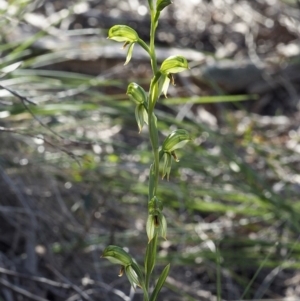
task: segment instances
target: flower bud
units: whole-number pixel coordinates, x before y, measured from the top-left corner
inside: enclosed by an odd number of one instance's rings
[[[164,8],[173,3],[171,2],[173,1],[167,0],[157,0],[156,6],[156,10],[157,12],[161,12]]]
[[[189,69],[188,64],[188,63],[185,57],[181,56],[172,56],[164,60],[161,66],[160,71],[162,74],[177,73],[181,72],[187,69]]]
[[[128,95],[130,99],[138,105],[140,104],[147,103],[147,96],[145,91],[142,87],[137,84],[133,82],[128,85],[126,94]]]
[[[162,151],[164,152],[168,152],[170,153],[177,149],[182,148],[187,142],[191,140],[191,139],[187,131],[183,129],[178,129],[174,131],[164,140],[162,147]]]
[[[129,43],[134,43],[138,41],[139,39],[139,37],[136,31],[130,27],[125,25],[115,25],[109,29],[108,36],[108,38],[119,42],[124,42],[128,44]]]

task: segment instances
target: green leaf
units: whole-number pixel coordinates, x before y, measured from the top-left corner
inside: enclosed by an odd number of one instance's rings
[[[147,246],[145,262],[145,273],[148,278],[152,272],[155,265],[156,260],[157,246],[157,233]]]
[[[159,277],[158,281],[157,282],[153,292],[150,298],[150,301],[156,301],[158,295],[165,282],[167,277],[169,273],[170,268],[170,264],[168,264],[164,269]]]
[[[209,103],[232,102],[238,102],[242,101],[255,100],[258,98],[257,95],[251,94],[249,95],[225,95],[205,96],[196,96],[190,97],[184,98],[186,97],[178,98],[173,98],[163,99],[163,103],[167,105],[174,105],[190,103],[190,104],[194,104],[200,103],[198,104]]]
[[[153,0],[148,0],[148,3],[151,11],[153,8]]]
[[[167,0],[157,0],[156,7],[157,12],[161,12],[164,8],[173,3],[171,2],[173,1]]]

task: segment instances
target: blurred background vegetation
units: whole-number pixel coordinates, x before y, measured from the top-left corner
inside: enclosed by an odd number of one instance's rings
[[[151,74],[146,55],[137,46],[129,66],[123,66],[126,51],[106,38],[107,29],[116,23],[135,27],[143,39],[148,40],[148,20],[147,1],[137,0],[120,1],[106,0],[75,1],[69,0],[60,1],[0,0],[0,270],[0,300],[10,301],[19,300],[142,300],[141,292],[131,290],[126,279],[117,277],[118,269],[100,258],[102,250],[111,243],[126,247],[138,261],[143,257],[146,242],[145,227],[147,199],[147,178],[151,157],[146,130],[139,134],[134,120],[134,108],[125,95],[127,84],[133,80],[147,88]],[[184,128],[191,133],[194,141],[178,154],[180,162],[173,165],[170,181],[160,181],[159,198],[164,201],[168,225],[168,240],[159,244],[159,266],[171,261],[171,272],[160,300],[244,300],[249,299],[300,300],[300,201],[300,116],[299,112],[300,68],[300,10],[299,1],[261,0],[246,1],[230,0],[176,0],[164,13],[157,33],[158,61],[176,53],[185,55],[190,62],[191,70],[175,77],[176,87],[170,89],[168,98],[160,100],[157,111],[162,138],[175,128]]]

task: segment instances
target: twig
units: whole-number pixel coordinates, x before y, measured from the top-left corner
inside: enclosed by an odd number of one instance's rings
[[[36,239],[37,221],[35,216],[29,203],[27,198],[19,187],[20,185],[15,184],[12,180],[6,173],[4,169],[0,165],[0,173],[4,181],[7,185],[14,193],[21,206],[23,207],[28,216],[27,220],[28,230],[24,231],[26,239],[26,253],[27,257],[25,262],[25,266],[30,272],[35,273],[37,268],[37,259],[34,247],[36,244]]]
[[[12,291],[6,288],[3,288],[2,291],[2,293],[6,301],[12,301],[14,300],[13,296]],[[4,258],[5,256],[1,254],[0,255],[0,264],[3,265],[4,265]],[[2,277],[2,279],[7,280],[7,275],[4,274]]]
[[[103,282],[95,281],[94,284],[99,286],[106,290],[107,292],[111,292],[123,299],[125,301],[131,301],[131,297],[126,295],[125,293],[118,289],[114,288],[107,284]]]
[[[79,166],[82,166],[77,158],[78,156],[74,154],[74,153],[63,148],[51,142],[47,139],[43,137],[37,135],[25,133],[18,132],[26,129],[24,128],[9,128],[1,127],[0,125],[0,132],[7,132],[16,134],[33,138],[42,140],[44,143],[49,145],[63,152],[76,161]]]
[[[43,277],[33,276],[25,274],[10,270],[5,269],[0,267],[0,274],[3,274],[13,276],[20,278],[24,278],[28,280],[32,280],[33,281],[43,283],[52,286],[60,288],[69,289],[71,288],[71,285],[66,283],[54,281]]]
[[[78,294],[76,294],[72,296],[67,299],[66,301],[73,301],[80,300],[80,295]],[[86,293],[90,294],[94,294],[99,292],[95,289],[89,289],[85,291],[87,292]]]
[[[81,226],[80,224],[72,214],[68,208],[65,203],[57,186],[57,182],[55,181],[50,177],[49,178],[49,182],[51,186],[56,200],[59,205],[62,212],[73,224],[80,228]]]
[[[28,103],[33,105],[37,105],[37,104],[26,97],[25,97],[21,95],[17,92],[6,87],[2,85],[0,85],[0,89],[1,88],[9,92],[13,95],[20,99],[23,102],[28,102]]]
[[[90,296],[76,285],[72,283],[64,276],[58,271],[53,267],[48,264],[45,266],[54,273],[54,274],[65,282],[67,282],[73,290],[77,292],[84,300],[93,301],[93,299],[89,297]]]
[[[4,286],[4,287],[8,288],[17,293],[27,297],[28,298],[32,300],[39,301],[50,301],[48,300],[38,296],[34,295],[26,290],[12,284],[6,280],[0,278],[0,285]]]
[[[18,98],[21,102],[25,108],[30,114],[33,118],[35,120],[43,127],[49,131],[53,134],[61,139],[64,139],[64,137],[54,131],[48,126],[41,121],[32,111],[30,108],[27,103],[34,105],[38,105],[36,103],[21,95],[17,92],[10,89],[1,85],[0,84],[0,88],[1,88],[6,90]]]
[[[67,138],[64,137],[59,134],[51,129],[50,127],[45,124],[35,115],[27,104],[28,103],[37,106],[37,104],[26,97],[23,96],[17,92],[1,85],[0,84],[0,88],[6,90],[18,98],[20,98],[19,99],[25,108],[36,121],[43,127],[49,131],[54,135],[65,141],[66,140],[69,142],[76,144],[90,145],[94,144],[90,142],[86,142],[75,140],[74,140]]]
[[[5,106],[11,105],[13,103],[1,100],[0,103],[0,105]]]
[[[0,126],[0,131],[3,132],[7,132],[21,134],[17,131],[20,130],[25,130],[25,128],[8,128]]]
[[[0,88],[5,90],[7,91],[18,98],[29,113],[32,117],[35,120],[44,128],[50,132],[57,137],[65,141],[66,140],[77,145],[86,145],[90,146],[94,143],[89,142],[85,142],[69,139],[67,139],[59,134],[53,130],[39,119],[32,111],[28,105],[28,104],[37,105],[36,103],[28,99],[27,97],[23,96],[17,92],[10,89],[1,85],[0,84]],[[76,159],[76,156],[71,152],[54,145],[48,141],[44,139],[45,142],[65,153],[75,160],[80,166],[80,162]],[[0,131],[13,132],[14,132],[13,128],[6,128],[2,127],[1,126]]]

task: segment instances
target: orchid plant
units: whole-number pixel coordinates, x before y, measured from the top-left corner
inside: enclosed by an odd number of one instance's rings
[[[125,25],[116,25],[111,28],[108,33],[108,38],[115,41],[124,43],[124,48],[128,46],[128,50],[125,65],[129,63],[132,57],[134,45],[138,44],[147,52],[150,58],[153,74],[148,93],[137,83],[129,83],[127,90],[127,94],[129,98],[135,105],[135,116],[139,131],[140,132],[146,123],[149,130],[149,136],[152,148],[153,156],[153,162],[150,167],[149,172],[148,215],[146,225],[146,229],[148,240],[144,262],[144,270],[139,266],[129,253],[119,246],[111,245],[105,248],[102,256],[113,263],[121,265],[120,277],[125,273],[133,287],[139,286],[143,291],[144,301],[153,301],[157,300],[158,295],[165,282],[169,272],[170,264],[165,267],[156,281],[151,282],[151,278],[156,262],[158,241],[159,237],[166,239],[167,231],[167,222],[163,212],[163,202],[157,198],[157,194],[160,166],[162,170],[162,177],[167,176],[168,180],[171,170],[172,160],[179,161],[175,152],[178,149],[183,147],[187,142],[191,140],[187,131],[183,129],[179,129],[175,130],[168,135],[160,147],[158,137],[157,118],[154,111],[156,103],[162,94],[166,96],[169,84],[174,82],[172,74],[184,71],[188,68],[188,61],[182,56],[172,56],[165,59],[159,68],[157,63],[155,47],[155,34],[159,18],[161,11],[172,3],[170,0],[148,0],[151,18],[150,39],[149,45],[141,39],[136,31],[130,27]]]

